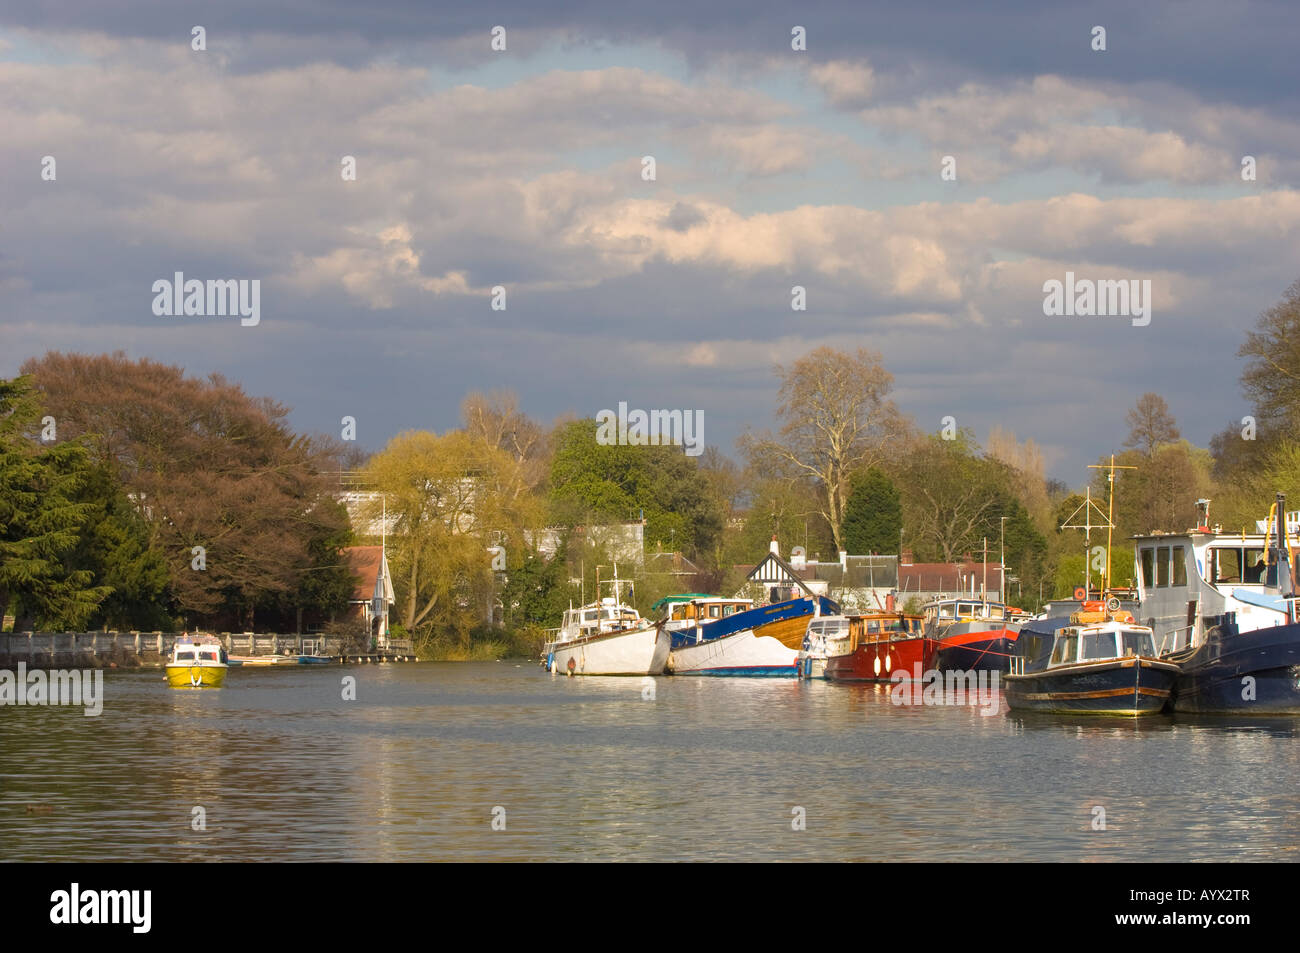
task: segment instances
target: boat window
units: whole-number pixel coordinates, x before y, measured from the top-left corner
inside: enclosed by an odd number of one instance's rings
[[[1259,584],[1264,582],[1266,568],[1265,553],[1262,548],[1249,548],[1244,550],[1243,568],[1244,567],[1242,582]]]
[[[1141,584],[1143,588],[1149,590],[1154,588],[1154,549],[1150,547],[1145,547],[1140,550],[1141,574]]]
[[[708,617],[711,619],[717,619],[721,618],[721,606],[715,604],[708,607]]]
[[[195,659],[195,655],[193,651],[176,652],[176,661],[192,661]]]
[[[1108,659],[1117,657],[1115,632],[1103,631],[1101,632],[1085,633],[1082,638],[1082,647],[1081,658],[1085,660]]]
[[[1242,551],[1235,548],[1217,547],[1212,550],[1214,578],[1213,583],[1224,583],[1241,582],[1241,563]]]
[[[737,608],[736,606],[728,604],[723,607],[722,614],[724,618],[729,616],[735,612]]]
[[[938,612],[939,618],[946,619],[950,619],[954,617],[953,612],[955,607],[951,604],[940,606]]]
[[[1000,606],[991,606],[989,609],[989,617],[995,619],[1004,619],[1004,608]]]
[[[973,604],[963,603],[958,605],[957,612],[959,616],[965,616],[975,614],[975,607]]]
[[[1173,587],[1183,587],[1187,585],[1187,577],[1185,557],[1185,547],[1181,546],[1176,546],[1172,548],[1173,560]]]
[[[1157,587],[1162,588],[1169,587],[1170,583],[1170,547],[1158,547],[1156,561],[1156,583]]]
[[[1075,653],[1077,640],[1077,634],[1062,635],[1057,638],[1049,664],[1059,664],[1073,662],[1076,657]]]
[[[1155,651],[1152,633],[1130,630],[1125,630],[1123,634],[1124,656],[1138,656],[1155,657]]]
[[[589,611],[584,611],[583,616],[583,622],[593,622],[597,620],[598,616],[598,612],[594,609]]]
[[[217,661],[217,654],[215,651],[205,650],[200,653],[200,658],[204,660],[208,660]]]

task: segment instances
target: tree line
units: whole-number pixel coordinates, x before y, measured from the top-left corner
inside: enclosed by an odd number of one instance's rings
[[[372,455],[332,436],[297,434],[287,423],[288,408],[221,378],[192,379],[180,368],[124,356],[51,353],[23,364],[20,377],[0,382],[0,600],[16,629],[232,627],[292,629],[341,616],[355,583],[340,552],[347,544],[376,542],[369,531],[388,518],[394,632],[449,652],[558,624],[564,606],[594,592],[597,573],[607,579],[618,557],[618,542],[597,529],[627,522],[642,523],[646,552],[680,554],[669,560],[651,558],[633,582],[639,609],[670,591],[734,592],[774,537],[815,557],[909,551],[916,562],[952,562],[1005,551],[1012,600],[1028,608],[1067,594],[1085,577],[1082,533],[1060,528],[1084,501],[1083,490],[1048,478],[1038,446],[996,426],[983,445],[953,422],[927,433],[893,403],[893,378],[878,353],[820,348],[775,369],[776,427],[742,434],[733,458],[713,446],[694,458],[678,447],[602,445],[593,419],[533,420],[510,392],[468,394],[451,431],[405,431]],[[1253,525],[1278,489],[1300,501],[1300,290],[1299,281],[1260,319],[1241,347],[1243,392],[1254,412],[1231,422],[1202,449],[1186,441],[1166,400],[1152,392],[1139,397],[1116,433],[1115,475],[1114,584],[1132,582],[1131,533],[1192,527],[1197,498],[1214,499],[1212,521],[1234,529]],[[340,472],[371,493],[374,504],[354,526],[339,499]],[[1093,498],[1105,511],[1110,476],[1099,468],[1090,483]],[[679,557],[687,575],[665,572]]]

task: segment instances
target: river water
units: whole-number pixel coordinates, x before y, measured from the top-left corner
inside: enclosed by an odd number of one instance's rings
[[[796,681],[698,678],[570,678],[547,675],[535,664],[511,661],[231,670],[221,690],[169,690],[160,672],[106,673],[102,715],[87,718],[80,708],[0,707],[0,860],[167,861],[686,860],[1300,860],[1300,720],[1152,718],[1125,721],[1000,713],[987,718],[971,707],[905,707],[892,705],[887,688]],[[355,677],[355,700],[344,700],[344,676]]]

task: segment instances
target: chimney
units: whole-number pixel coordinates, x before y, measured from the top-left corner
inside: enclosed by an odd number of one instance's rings
[[[903,549],[900,555],[900,565],[913,565],[913,554],[911,550]]]
[[[780,553],[779,545],[776,534],[774,534],[771,541],[769,549],[770,553],[779,557]]]
[[[802,569],[806,568],[806,553],[803,547],[794,547],[791,552],[790,563],[793,568],[798,569]]]

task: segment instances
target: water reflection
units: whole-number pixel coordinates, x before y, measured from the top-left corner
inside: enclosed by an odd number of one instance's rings
[[[883,860],[1092,860],[1291,859],[1300,845],[1300,795],[1293,793],[1299,724],[1285,719],[1092,718],[1013,713],[984,718],[975,707],[896,706],[886,687],[777,680],[659,678],[648,700],[639,679],[551,677],[532,665],[484,664],[233,671],[220,692],[170,691],[157,673],[109,673],[101,718],[70,709],[0,708],[0,858],[8,860],[572,860],[576,859]],[[357,677],[357,700],[341,699],[340,677]],[[191,829],[193,807],[206,808],[207,831]],[[493,808],[503,808],[504,829],[493,830]],[[28,803],[50,807],[48,814],[27,813]]]

